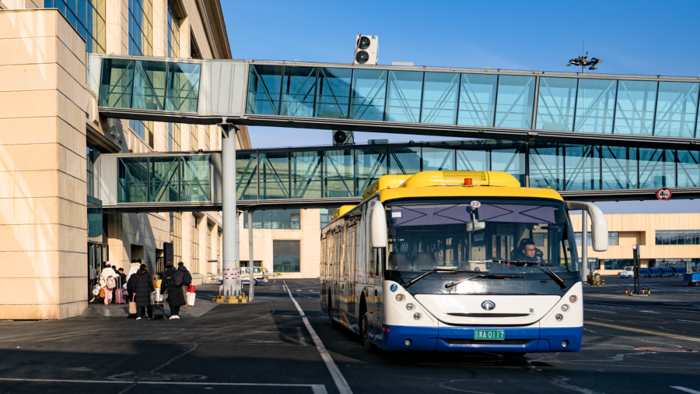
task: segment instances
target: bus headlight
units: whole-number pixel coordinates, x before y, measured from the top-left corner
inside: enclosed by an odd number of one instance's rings
[[[561,314],[557,314],[555,317],[558,322],[561,322],[563,319],[563,315]]]
[[[404,298],[405,298],[403,294],[397,294],[395,298],[395,299],[397,299],[395,300],[400,302],[404,300]]]
[[[406,305],[406,309],[409,311],[411,311],[414,307],[415,306],[411,303],[409,303]]]
[[[571,295],[569,299],[571,303],[575,303],[577,300],[577,296],[575,295]]]
[[[563,304],[561,307],[561,309],[564,313],[565,312],[569,310],[569,306],[567,304]]]
[[[413,316],[415,320],[419,320],[421,317],[420,313],[415,313]]]

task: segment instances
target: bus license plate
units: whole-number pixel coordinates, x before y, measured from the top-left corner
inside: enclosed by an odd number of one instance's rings
[[[474,330],[474,340],[504,340],[505,335],[503,330]]]

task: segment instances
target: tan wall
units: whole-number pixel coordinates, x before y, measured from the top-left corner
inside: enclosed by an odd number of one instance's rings
[[[672,214],[611,214],[605,215],[608,225],[608,230],[612,232],[619,232],[619,246],[610,246],[606,252],[596,252],[589,246],[588,256],[603,259],[632,259],[632,245],[640,244],[641,256],[644,263],[650,259],[679,259],[700,258],[700,245],[656,245],[655,236],[656,230],[700,230],[700,213],[674,213]],[[581,232],[581,215],[571,215],[573,231]],[[619,273],[619,270],[609,270],[605,273]],[[590,231],[590,219],[587,230]],[[582,247],[578,246],[579,254]]]
[[[85,155],[86,136],[84,104],[86,99],[84,41],[57,10],[18,11],[0,11],[0,186],[0,282],[0,319],[56,319],[79,315],[87,306],[87,266],[86,168]]]
[[[255,261],[262,261],[262,265],[267,268],[269,272],[273,272],[273,240],[300,240],[300,273],[283,273],[282,278],[318,278],[320,271],[320,211],[316,209],[301,210],[300,217],[300,230],[253,229],[253,249]],[[240,237],[240,260],[249,260],[249,238],[248,229],[243,229],[243,220],[241,216],[239,225]]]

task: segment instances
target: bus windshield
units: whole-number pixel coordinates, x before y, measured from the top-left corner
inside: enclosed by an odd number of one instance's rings
[[[387,210],[389,241],[386,277],[404,285],[431,270],[435,272],[411,283],[411,292],[479,294],[539,294],[560,293],[561,281],[572,284],[579,280],[576,251],[565,206],[562,201],[548,199],[487,197],[470,200],[441,199],[396,201],[388,204]],[[561,280],[552,280],[552,273]],[[473,275],[473,280],[461,280]]]

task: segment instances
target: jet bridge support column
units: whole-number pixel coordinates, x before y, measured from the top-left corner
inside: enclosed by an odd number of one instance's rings
[[[223,237],[223,280],[219,299],[228,304],[231,299],[241,295],[242,290],[238,257],[238,219],[236,202],[236,134],[237,128],[232,124],[226,123],[224,118],[224,122],[220,124],[224,137],[222,143],[222,157],[223,193],[222,216],[224,228]]]

